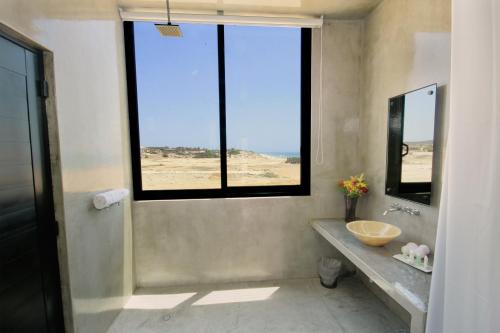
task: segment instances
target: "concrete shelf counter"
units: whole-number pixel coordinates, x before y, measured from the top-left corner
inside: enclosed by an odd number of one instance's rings
[[[400,249],[404,244],[395,240],[383,247],[372,247],[363,244],[352,235],[345,227],[345,222],[341,219],[315,219],[310,222],[313,228],[336,248],[360,270],[365,274],[386,293],[406,310],[411,316],[411,333],[421,333],[425,332],[425,326],[431,279],[431,275],[420,271],[392,258],[394,254],[400,253]]]

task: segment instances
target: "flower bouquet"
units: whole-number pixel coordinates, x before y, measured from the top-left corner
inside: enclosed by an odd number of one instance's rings
[[[338,183],[338,187],[344,194],[346,208],[345,213],[345,221],[348,222],[356,220],[356,209],[357,203],[357,199],[368,192],[368,185],[365,180],[363,174],[361,174],[357,176],[352,176],[346,180],[341,179]]]

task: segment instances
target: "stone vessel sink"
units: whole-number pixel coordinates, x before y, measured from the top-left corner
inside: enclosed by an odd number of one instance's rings
[[[367,245],[374,246],[382,246],[388,243],[399,236],[400,236],[402,230],[397,227],[390,224],[381,222],[365,220],[357,220],[359,221],[354,221],[347,224],[346,227],[353,235],[363,243]]]

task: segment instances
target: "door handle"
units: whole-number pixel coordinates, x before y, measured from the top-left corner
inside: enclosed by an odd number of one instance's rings
[[[403,143],[402,144],[402,149],[401,156],[403,157],[407,155],[408,155],[409,151],[409,146],[407,144]],[[404,152],[404,148],[406,149]]]

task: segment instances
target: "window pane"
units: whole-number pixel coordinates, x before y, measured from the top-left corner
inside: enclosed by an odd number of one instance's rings
[[[241,26],[225,26],[226,99],[228,176],[228,186],[295,185],[300,185],[300,147],[301,45],[301,30],[296,28],[257,27]]]
[[[143,190],[200,189],[221,188],[220,165],[219,105],[218,82],[217,30],[216,25],[181,25],[183,37],[162,37],[153,24],[136,22],[134,26],[138,104],[141,152],[141,167]]]

